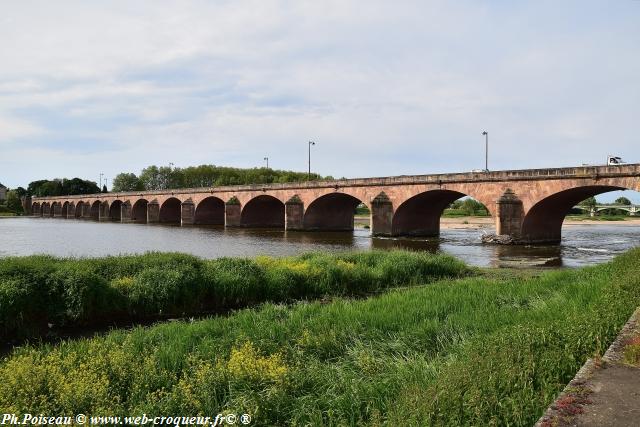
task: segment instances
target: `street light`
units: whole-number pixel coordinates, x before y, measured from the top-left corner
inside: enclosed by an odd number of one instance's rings
[[[266,162],[266,168],[269,169],[269,159],[268,157],[264,157],[264,159]]]
[[[316,142],[310,141],[308,143],[308,181],[310,181],[311,175],[311,150],[311,146],[316,144],[314,143]]]
[[[489,171],[488,166],[488,132],[483,130],[482,135],[486,136],[485,137],[485,172],[487,172]]]
[[[102,178],[104,174],[105,173],[100,173],[100,186],[99,184],[100,191],[102,188]]]

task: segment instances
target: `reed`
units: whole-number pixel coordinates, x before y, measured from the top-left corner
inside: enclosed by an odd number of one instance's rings
[[[92,259],[63,259],[45,256],[16,257],[0,259],[0,335],[5,341],[38,336],[64,327],[91,327],[117,321],[131,321],[169,316],[178,317],[208,312],[226,311],[265,302],[289,302],[300,299],[311,299],[329,296],[349,296],[366,295],[391,287],[424,283],[443,277],[455,277],[468,274],[471,270],[454,258],[446,255],[396,251],[344,254],[313,253],[287,258],[260,257],[255,259],[227,258],[204,260],[190,255],[173,253],[150,253],[139,256],[123,256]]]

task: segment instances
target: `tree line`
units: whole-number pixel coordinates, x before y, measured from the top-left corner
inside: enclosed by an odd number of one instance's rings
[[[329,176],[324,177],[317,174],[312,174],[283,170],[276,170],[268,168],[238,168],[209,165],[192,166],[184,168],[152,165],[142,170],[139,175],[132,173],[121,173],[114,177],[112,191],[117,192],[127,191],[160,190],[184,188],[212,187],[234,185],[260,184],[301,182],[309,180],[334,179]]]

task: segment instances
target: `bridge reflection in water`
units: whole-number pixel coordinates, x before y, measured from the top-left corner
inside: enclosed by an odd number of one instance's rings
[[[415,250],[440,251],[453,255],[472,265],[485,266],[581,266],[609,260],[614,256],[640,243],[640,225],[608,224],[567,226],[563,228],[564,237],[561,245],[506,246],[484,245],[479,241],[484,230],[472,229],[444,229],[439,237],[372,237],[367,229],[358,228],[352,232],[313,232],[244,228],[227,229],[217,226],[184,227],[167,225],[146,225],[134,226],[114,222],[106,223],[35,218],[0,218],[0,257],[14,255],[49,254],[59,256],[102,256],[139,253],[150,251],[171,251],[188,253],[205,258],[229,256],[253,257],[259,255],[290,256],[312,251],[367,250],[373,248],[401,248]]]

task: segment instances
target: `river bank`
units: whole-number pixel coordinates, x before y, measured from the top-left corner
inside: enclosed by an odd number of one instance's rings
[[[7,413],[105,413],[116,415],[156,414],[248,413],[254,425],[532,425],[589,356],[603,353],[640,301],[639,278],[640,250],[633,250],[609,263],[589,268],[542,273],[487,270],[479,276],[439,280],[422,286],[392,290],[364,300],[338,298],[290,305],[270,304],[204,320],[167,322],[153,326],[114,331],[89,339],[70,340],[58,345],[38,345],[18,349],[0,362],[0,409]]]
[[[491,217],[486,217],[469,216],[465,217],[441,217],[440,222],[440,229],[485,229],[487,230],[495,228],[495,219]],[[623,217],[618,220],[602,220],[586,218],[576,218],[569,217],[563,222],[563,226],[586,225],[597,225],[632,226],[640,226],[640,216],[636,217]],[[369,226],[370,220],[368,216],[356,216],[354,221],[355,225],[360,227]]]

